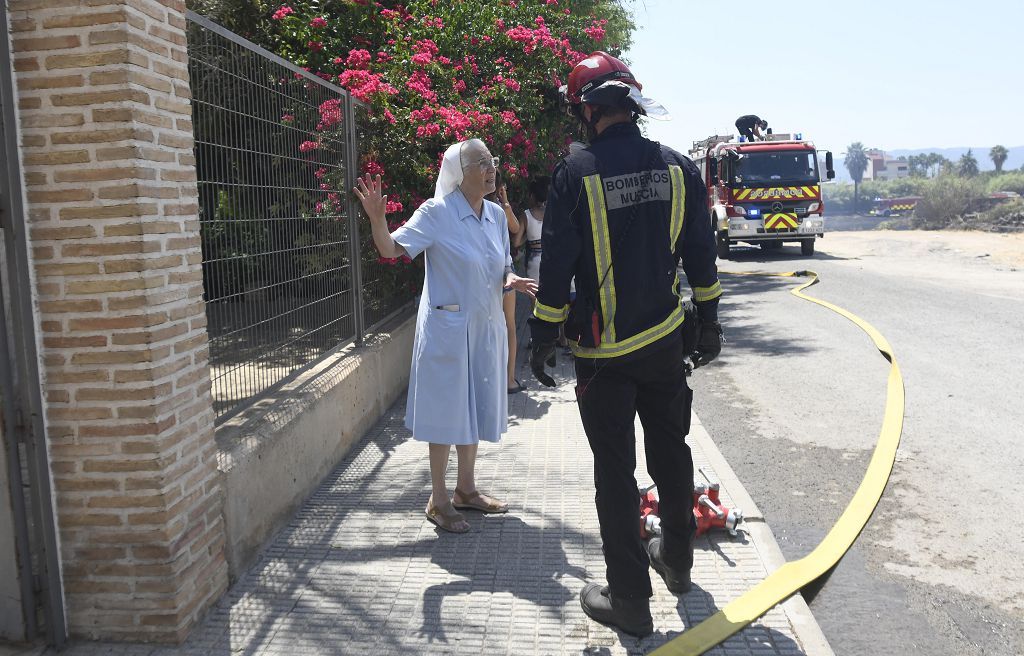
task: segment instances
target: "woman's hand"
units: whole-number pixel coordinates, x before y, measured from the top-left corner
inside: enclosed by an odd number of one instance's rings
[[[509,204],[507,194],[507,190],[506,185],[503,184],[498,187],[497,191],[497,195],[501,204],[503,207]]]
[[[387,201],[387,195],[382,195],[381,175],[377,175],[374,179],[367,173],[364,177],[357,178],[357,185],[353,190],[371,221],[380,223],[385,221]]]
[[[512,289],[525,294],[535,299],[538,288],[537,282],[533,279],[520,277],[513,272],[510,272],[506,275],[504,289]]]

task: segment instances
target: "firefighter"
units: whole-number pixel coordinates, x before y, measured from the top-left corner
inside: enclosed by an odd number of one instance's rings
[[[575,354],[576,394],[582,422],[594,456],[596,501],[609,585],[588,584],[581,592],[582,609],[594,619],[640,637],[654,630],[648,601],[652,591],[648,567],[651,563],[673,593],[689,590],[695,528],[692,511],[693,461],[684,438],[689,429],[692,396],[686,381],[683,293],[676,271],[680,258],[701,320],[694,364],[707,364],[721,352],[721,328],[716,313],[721,289],[717,276],[715,244],[704,185],[694,164],[676,151],[642,137],[637,122],[640,115],[667,117],[664,108],[641,94],[641,85],[623,62],[603,52],[594,52],[573,68],[562,96],[587,133],[589,145],[575,150],[557,164],[552,175],[543,230],[539,290],[531,324],[532,335],[531,368],[542,385],[555,385],[543,367],[552,358],[560,324],[564,324]],[[634,418],[638,413],[643,426],[648,471],[659,489],[664,537],[644,544],[639,533],[639,494],[635,477]],[[570,281],[575,277],[577,296],[569,307]]]
[[[736,120],[735,125],[740,135],[744,136],[747,141],[754,141],[763,140],[767,134],[768,122],[755,115],[745,115],[740,117]]]

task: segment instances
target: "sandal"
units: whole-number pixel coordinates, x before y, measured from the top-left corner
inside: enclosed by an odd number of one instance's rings
[[[507,387],[507,394],[513,394],[521,392],[527,388],[517,379],[515,379],[516,386],[512,387]]]
[[[448,505],[446,510],[442,510],[429,501],[425,514],[427,519],[438,527],[445,531],[453,533],[465,533],[469,531],[471,527],[467,523],[464,529],[456,529],[455,526],[458,522],[465,522],[465,518],[462,514],[457,512],[452,505]]]
[[[456,488],[452,500],[452,506],[457,509],[462,510],[476,510],[484,513],[493,514],[498,514],[507,513],[509,508],[507,503],[501,502],[486,495],[477,490],[470,493],[465,493]],[[462,501],[457,501],[457,499],[462,499]]]

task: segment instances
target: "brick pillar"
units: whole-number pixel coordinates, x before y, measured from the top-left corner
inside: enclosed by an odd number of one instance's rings
[[[223,493],[217,474],[208,362],[183,1],[179,0],[8,0],[12,24],[30,224],[42,335],[47,414],[70,631],[75,637],[180,642],[205,610],[226,589],[227,573],[224,556]]]

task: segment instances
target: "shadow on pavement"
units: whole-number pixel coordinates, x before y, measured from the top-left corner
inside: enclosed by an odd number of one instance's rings
[[[454,616],[456,628],[461,625],[456,613],[441,609],[452,599],[481,592],[491,595],[487,608],[468,608],[469,613],[478,612],[486,623],[489,612],[497,615],[499,622],[511,616],[514,597],[537,605],[545,613],[554,618],[560,618],[564,607],[575,595],[562,581],[567,577],[585,579],[587,570],[570,564],[561,544],[567,530],[564,526],[535,526],[514,515],[486,516],[473,524],[478,529],[466,535],[468,544],[460,544],[461,549],[452,549],[439,540],[429,554],[433,564],[462,579],[430,585],[423,593],[423,622],[419,632],[431,641],[448,642],[443,617]],[[474,556],[482,550],[489,550],[493,557],[483,559]]]
[[[710,367],[724,366],[727,359],[749,353],[770,357],[812,352],[813,348],[808,346],[809,342],[800,335],[794,335],[790,330],[765,322],[766,315],[758,310],[756,305],[764,294],[780,291],[789,291],[806,280],[799,278],[785,278],[766,276],[731,275],[722,272],[720,276],[724,292],[720,303],[719,312],[725,333],[725,343],[720,361],[711,362]]]
[[[718,263],[719,270],[728,269],[730,262],[743,263],[749,262],[764,263],[780,263],[797,262],[802,263],[801,268],[813,268],[814,261],[843,261],[857,258],[850,258],[835,256],[819,250],[814,255],[806,256],[801,254],[799,247],[791,246],[785,246],[781,249],[769,251],[765,251],[759,247],[741,246],[731,248],[729,258],[725,259],[719,258]],[[821,244],[822,248],[827,244]]]

